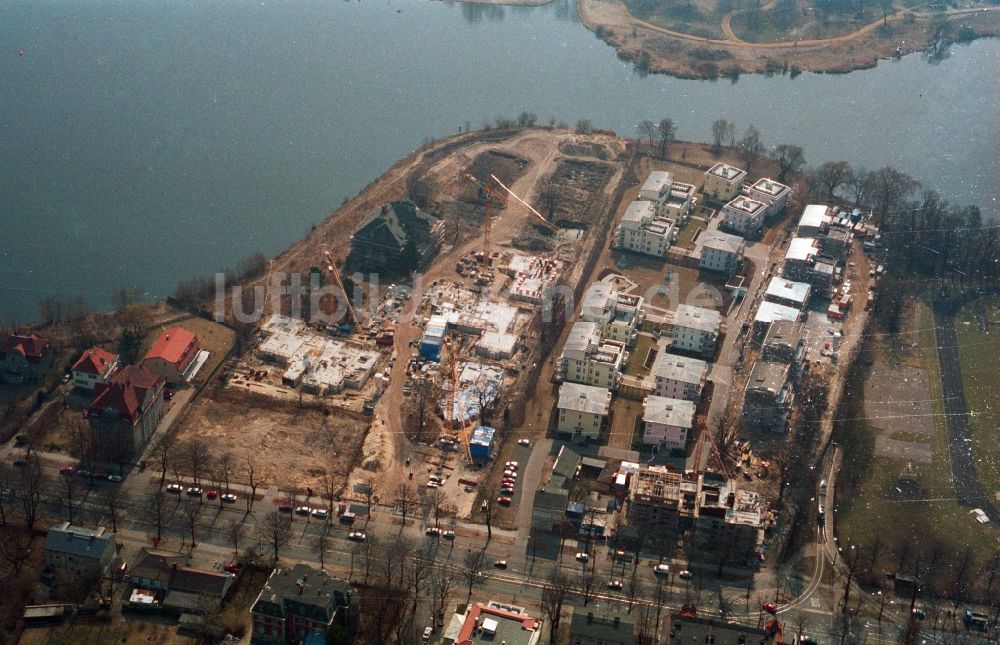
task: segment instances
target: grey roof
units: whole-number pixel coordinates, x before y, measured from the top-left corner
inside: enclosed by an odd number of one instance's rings
[[[811,287],[808,283],[798,282],[792,281],[775,275],[771,280],[768,285],[766,292],[766,296],[776,297],[795,302],[804,304],[808,298]]]
[[[614,289],[609,283],[598,281],[589,286],[584,295],[582,308],[605,308],[614,297]]]
[[[593,344],[596,344],[600,339],[600,325],[594,322],[578,321],[573,324],[566,342],[564,346],[564,353],[573,351],[584,352]]]
[[[603,415],[607,414],[610,401],[610,392],[607,388],[568,382],[560,386],[558,408],[584,412],[592,414]]]
[[[568,491],[550,486],[536,490],[534,497],[533,509],[545,509],[565,511],[569,500],[569,496]]]
[[[731,181],[735,180],[742,176],[746,176],[746,171],[724,163],[721,162],[717,163],[709,169],[708,173],[726,180]]]
[[[745,246],[745,241],[742,237],[713,229],[704,233],[702,247],[714,249],[733,254],[741,254]]]
[[[652,395],[645,398],[644,405],[643,421],[662,424],[684,428],[692,428],[695,415],[695,402]]]
[[[591,640],[598,640],[608,645],[617,644],[629,644],[633,642],[634,620],[630,614],[595,611],[580,607],[574,607],[570,625],[570,641],[575,643],[574,639],[578,637],[584,637]]]
[[[764,323],[771,323],[778,320],[796,321],[801,312],[798,309],[770,301],[763,301],[758,308],[754,321]]]
[[[655,217],[656,216],[655,205],[652,201],[636,200],[629,205],[623,215],[622,223],[630,223],[636,225],[630,228],[638,228],[644,220]]]
[[[328,573],[300,563],[288,568],[280,568],[273,571],[250,612],[280,617],[287,615],[296,615],[314,621],[327,623],[331,621],[338,608],[349,606],[353,592],[349,581],[332,577]]]
[[[718,332],[721,322],[721,315],[718,311],[690,305],[682,304],[677,306],[674,316],[674,327],[678,326],[705,332]]]
[[[702,360],[687,357],[660,351],[655,358],[650,373],[654,377],[686,383],[701,384],[707,376],[708,370],[708,363]]]
[[[806,206],[797,226],[802,227],[820,228],[825,224],[829,225],[832,219],[829,207],[825,205],[811,204]]]
[[[572,479],[575,475],[578,467],[581,461],[581,456],[566,446],[562,446],[558,454],[552,469],[553,474],[560,475],[568,479]]]
[[[664,171],[652,171],[644,182],[640,190],[641,192],[652,191],[659,193],[672,186],[673,180],[671,173]]]
[[[789,345],[795,347],[805,334],[805,326],[802,322],[794,321],[779,320],[772,323],[762,344],[766,346],[773,345]]]
[[[50,528],[47,534],[44,550],[92,558],[99,560],[107,550],[109,543],[113,544],[114,534],[106,532],[105,528],[90,529],[73,526],[66,521]]]
[[[785,384],[788,372],[788,366],[784,364],[771,362],[757,361],[754,366],[747,384],[747,389],[778,393]]]
[[[733,624],[722,620],[703,618],[696,618],[672,614],[670,618],[670,629],[668,642],[678,645],[683,644],[694,644],[703,645],[711,640],[714,645],[758,645],[775,641],[768,631],[752,626]]]

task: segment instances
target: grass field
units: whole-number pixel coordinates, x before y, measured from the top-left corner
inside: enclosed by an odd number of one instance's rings
[[[970,413],[970,423],[973,434],[973,449],[976,459],[977,477],[986,495],[1000,491],[1000,417],[1000,372],[994,363],[1000,355],[1000,315],[997,308],[1000,304],[1000,297],[992,297],[966,306],[956,318],[956,332],[960,346],[959,350],[965,396]],[[989,328],[983,331],[976,309],[980,307]]]
[[[933,318],[926,305],[918,304],[913,311],[914,319],[902,329],[918,332],[875,341],[872,359],[877,362],[902,362],[928,370],[930,385],[929,399],[934,399],[934,433],[925,440],[931,445],[934,460],[928,464],[912,463],[913,474],[920,487],[918,495],[905,498],[897,489],[900,474],[907,468],[907,461],[875,455],[876,429],[865,420],[880,414],[878,409],[865,408],[861,394],[862,379],[855,375],[854,382],[849,383],[846,400],[859,402],[841,409],[834,437],[844,451],[844,463],[837,484],[837,533],[840,543],[869,547],[877,542],[881,545],[878,567],[885,571],[896,570],[898,546],[909,537],[915,537],[921,546],[938,541],[954,559],[971,550],[977,563],[984,563],[996,548],[997,527],[978,525],[968,513],[970,509],[956,504],[951,474],[946,430],[942,410]]]

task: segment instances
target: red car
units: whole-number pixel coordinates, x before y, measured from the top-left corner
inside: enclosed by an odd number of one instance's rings
[[[217,498],[218,494],[218,493],[217,489],[212,488],[214,489],[209,489],[206,494],[206,497],[211,500]]]
[[[235,563],[226,563],[223,567],[225,571],[231,573],[235,574],[239,572],[239,565]]]
[[[70,475],[74,473],[75,471],[74,467],[70,466],[64,466],[59,468],[59,473],[65,475]]]
[[[507,496],[500,496],[497,500],[498,503],[502,505],[510,505],[512,501],[511,497]]]
[[[773,615],[777,613],[778,609],[775,603],[771,602],[767,602],[762,605],[762,610],[768,613]]]
[[[289,502],[278,502],[278,510],[282,512],[291,512],[293,507]]]

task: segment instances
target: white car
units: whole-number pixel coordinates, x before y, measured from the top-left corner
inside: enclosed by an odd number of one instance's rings
[[[529,440],[527,439],[519,439],[517,443],[521,446],[529,446],[531,445]]]
[[[171,484],[167,486],[167,491],[171,493],[178,494],[184,489],[180,484]]]
[[[189,487],[187,490],[187,495],[194,497],[201,497],[203,490],[199,487]]]
[[[657,564],[654,568],[654,574],[664,575],[669,573],[669,565],[660,563],[662,564]]]
[[[432,480],[427,482],[426,487],[431,489],[435,489],[440,487],[440,483]]]
[[[425,535],[432,537],[439,537],[441,534],[441,529],[436,527],[428,527],[425,531]]]
[[[318,519],[326,520],[329,516],[329,511],[326,509],[317,508],[312,510],[312,516]]]
[[[230,493],[226,493],[221,495],[221,500],[226,503],[235,503],[237,500],[237,495]]]
[[[517,470],[520,464],[516,461],[508,461],[504,464],[506,469],[510,469]]]
[[[348,539],[354,541],[364,541],[366,538],[366,534],[361,531],[353,531],[348,534]]]
[[[688,580],[692,578],[692,573],[688,570],[682,570],[678,575],[681,579]]]
[[[607,583],[608,590],[623,590],[623,583],[618,580],[612,580]]]
[[[980,508],[975,508],[968,512],[973,515],[977,522],[981,524],[986,524],[990,522],[989,518],[984,511]]]
[[[107,480],[110,482],[115,483],[121,483],[123,480],[122,476],[118,475],[113,475],[113,474],[107,476]]]
[[[585,552],[578,552],[575,557],[576,559],[577,560],[581,562],[585,562],[589,561],[589,554]]]
[[[446,539],[454,539],[455,537],[455,532],[452,530],[446,530],[442,531],[441,536]]]
[[[301,516],[309,516],[312,510],[309,506],[299,506],[294,509],[295,513]]]

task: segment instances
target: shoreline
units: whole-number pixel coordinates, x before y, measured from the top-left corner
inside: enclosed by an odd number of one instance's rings
[[[645,73],[660,73],[686,79],[713,80],[720,78],[735,78],[743,74],[791,73],[793,77],[803,72],[826,73],[843,73],[875,67],[877,62],[927,50],[931,45],[926,28],[931,16],[902,10],[887,17],[886,21],[894,28],[902,26],[904,30],[887,38],[877,34],[884,21],[879,19],[847,34],[827,39],[808,39],[774,42],[748,42],[733,34],[729,20],[737,11],[726,15],[722,26],[727,39],[706,38],[670,29],[636,18],[620,0],[577,0],[577,12],[582,24],[599,38],[615,49],[619,58],[629,61]],[[971,37],[961,44],[980,38],[1000,37],[1000,6],[955,10],[945,14],[948,21],[977,19],[974,23],[963,22],[971,31]]]

